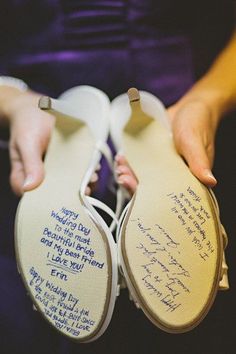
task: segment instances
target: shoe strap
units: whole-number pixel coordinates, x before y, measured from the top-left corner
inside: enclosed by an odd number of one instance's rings
[[[115,194],[116,194],[116,206],[115,213],[110,209],[114,216],[111,224],[110,227],[111,232],[113,232],[117,226],[118,224],[118,220],[120,217],[125,201],[129,196],[127,192],[123,187],[119,186]],[[108,164],[112,173],[113,173],[114,178],[117,182],[117,176],[113,159],[113,156],[111,150],[109,146],[106,142],[100,140],[96,143],[96,147],[102,154],[105,157]]]
[[[116,241],[118,242],[120,237],[120,233],[121,233],[125,217],[129,208],[131,204],[131,200],[125,207],[122,212],[119,218],[118,227],[117,225],[116,234]]]
[[[130,200],[130,196],[128,192],[123,186],[119,185],[118,180],[118,175],[116,171],[116,162],[113,162],[113,171],[114,179],[116,182],[118,186],[116,189],[116,192],[113,193],[116,194],[116,205],[115,214],[120,224],[121,218],[121,214],[123,214],[123,210],[125,203],[126,200]],[[116,231],[116,241],[118,241],[118,236],[119,230],[118,232],[119,224],[118,227]]]
[[[116,221],[113,221],[110,227],[111,227],[112,231],[114,231],[116,227],[118,230],[120,217],[122,213],[124,204],[125,204],[126,196],[122,189],[120,188],[118,188],[116,192],[116,203],[115,214],[117,221],[117,223],[114,222]],[[117,231],[116,229],[116,233],[117,235]],[[117,241],[117,236],[116,239]]]
[[[219,284],[219,290],[227,290],[229,289],[228,272],[228,268],[225,257],[225,252],[223,252],[222,269],[221,278]]]
[[[108,144],[105,142],[101,140],[100,140],[96,142],[96,149],[102,153],[102,154],[105,158],[109,166],[111,171],[113,172],[114,170],[113,162],[113,158],[111,150]]]
[[[118,220],[115,214],[112,209],[107,206],[106,204],[95,198],[89,196],[85,196],[85,197],[89,203],[95,207],[100,209],[104,211],[106,213],[112,218],[112,222],[110,226],[109,227],[112,232],[114,227],[113,224],[114,222],[115,226],[115,228],[118,224]]]
[[[115,212],[104,203],[92,197],[87,197],[90,203],[94,206],[102,210],[108,214],[112,219],[112,221],[109,227],[110,231],[113,232],[117,226],[118,224],[118,219],[122,209],[123,203],[123,197],[122,193],[118,190],[116,194],[116,208]],[[109,146],[105,141],[99,140],[96,144],[96,150],[97,150],[102,153],[106,160],[110,169],[114,176],[115,176],[115,171],[112,152]]]
[[[128,210],[129,209],[131,204],[131,200],[130,200],[123,210],[119,218],[119,219],[116,231],[116,239],[117,245],[120,241],[120,235],[122,231],[123,224]],[[122,267],[120,256],[119,245],[118,247],[118,265],[121,276],[125,278],[124,273]]]
[[[222,225],[220,221],[219,220],[219,224],[222,238],[223,238],[223,254],[221,270],[221,278],[219,282],[219,290],[227,290],[229,289],[228,272],[228,267],[226,261],[225,253],[224,251],[227,246],[228,242],[228,238],[225,230],[223,225]],[[220,218],[220,212],[218,203],[216,198],[215,195],[211,189],[209,189],[210,194],[212,198],[217,213],[219,218]]]

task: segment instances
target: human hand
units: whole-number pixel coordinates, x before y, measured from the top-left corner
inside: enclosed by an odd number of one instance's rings
[[[47,112],[43,111],[38,108],[39,94],[26,92],[28,93],[21,94],[9,104],[6,110],[10,124],[10,142],[9,149],[10,153],[11,169],[10,181],[12,189],[17,195],[21,196],[25,191],[29,191],[37,187],[44,180],[44,169],[43,158],[48,146],[55,121],[55,117]],[[95,171],[92,175],[89,184],[86,188],[85,192],[88,196],[96,187],[100,165],[98,165]]]
[[[211,171],[214,159],[214,150],[215,136],[219,118],[215,112],[210,109],[204,101],[196,99],[197,100],[188,100],[183,102],[179,101],[168,109],[168,113],[171,123],[174,141],[178,152],[184,158],[193,174],[204,184],[210,187],[214,187],[217,182]]]
[[[38,102],[40,95],[28,92],[18,96],[16,99],[12,100],[8,108],[8,112],[10,124],[10,143],[9,147],[11,166],[10,184],[13,190],[17,195],[21,195],[25,192],[35,188],[41,183],[44,177],[43,157],[48,145],[54,124],[54,117],[49,113],[42,111],[38,108]]]
[[[201,100],[186,100],[178,102],[167,110],[172,128],[174,141],[178,152],[186,161],[192,173],[204,184],[210,187],[215,186],[217,182],[211,171],[214,158],[214,145],[215,135],[218,123],[218,115],[214,112]],[[135,192],[138,182],[133,172],[129,166],[127,161],[124,156],[116,155],[116,170],[118,177],[118,183],[126,188],[131,195]]]

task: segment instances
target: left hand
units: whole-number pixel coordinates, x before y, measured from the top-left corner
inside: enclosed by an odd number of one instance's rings
[[[211,171],[214,159],[214,154],[215,136],[218,123],[218,118],[210,108],[204,101],[196,99],[197,100],[190,100],[183,103],[180,101],[168,109],[168,113],[172,127],[174,140],[178,153],[184,158],[193,174],[204,184],[210,187],[214,187],[217,182]]]
[[[195,100],[179,101],[167,110],[173,132],[173,137],[178,153],[184,158],[193,174],[204,184],[210,187],[214,187],[217,182],[211,171],[214,159],[214,148],[215,136],[219,118],[207,105],[203,100]],[[116,159],[118,179],[118,183],[124,186],[131,195],[135,192],[138,182],[136,178],[124,156],[117,155]]]

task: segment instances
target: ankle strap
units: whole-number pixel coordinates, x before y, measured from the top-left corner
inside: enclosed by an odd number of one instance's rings
[[[132,200],[130,200],[123,210],[120,216],[118,224],[116,231],[116,239],[117,243],[118,243],[120,236],[121,231],[123,226],[124,220],[128,210],[130,207]]]

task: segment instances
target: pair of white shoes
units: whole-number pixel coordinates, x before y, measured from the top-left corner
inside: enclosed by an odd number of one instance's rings
[[[226,237],[220,222],[218,206],[213,194],[194,177],[175,150],[165,110],[160,101],[152,94],[131,89],[129,95],[123,94],[110,103],[106,95],[97,89],[87,86],[78,86],[67,91],[56,100],[45,97],[40,100],[40,108],[50,110],[56,117],[56,124],[45,160],[46,175],[42,184],[33,191],[25,193],[19,205],[16,220],[16,251],[19,271],[35,306],[50,324],[63,334],[79,342],[93,341],[103,334],[111,319],[119,287],[118,264],[121,269],[132,297],[136,304],[156,326],[170,332],[183,332],[192,329],[204,318],[213,302],[220,284],[221,288],[227,288],[227,267],[224,261],[224,249],[226,245]],[[111,154],[106,143],[109,132],[117,151],[125,155],[139,182],[136,193],[122,213],[122,199],[119,194],[116,215],[99,201],[85,195],[86,188],[103,154],[107,156],[112,169]],[[110,229],[95,208],[102,207],[113,217],[114,221]],[[116,245],[111,230],[115,223],[119,224],[117,229],[118,241]]]

